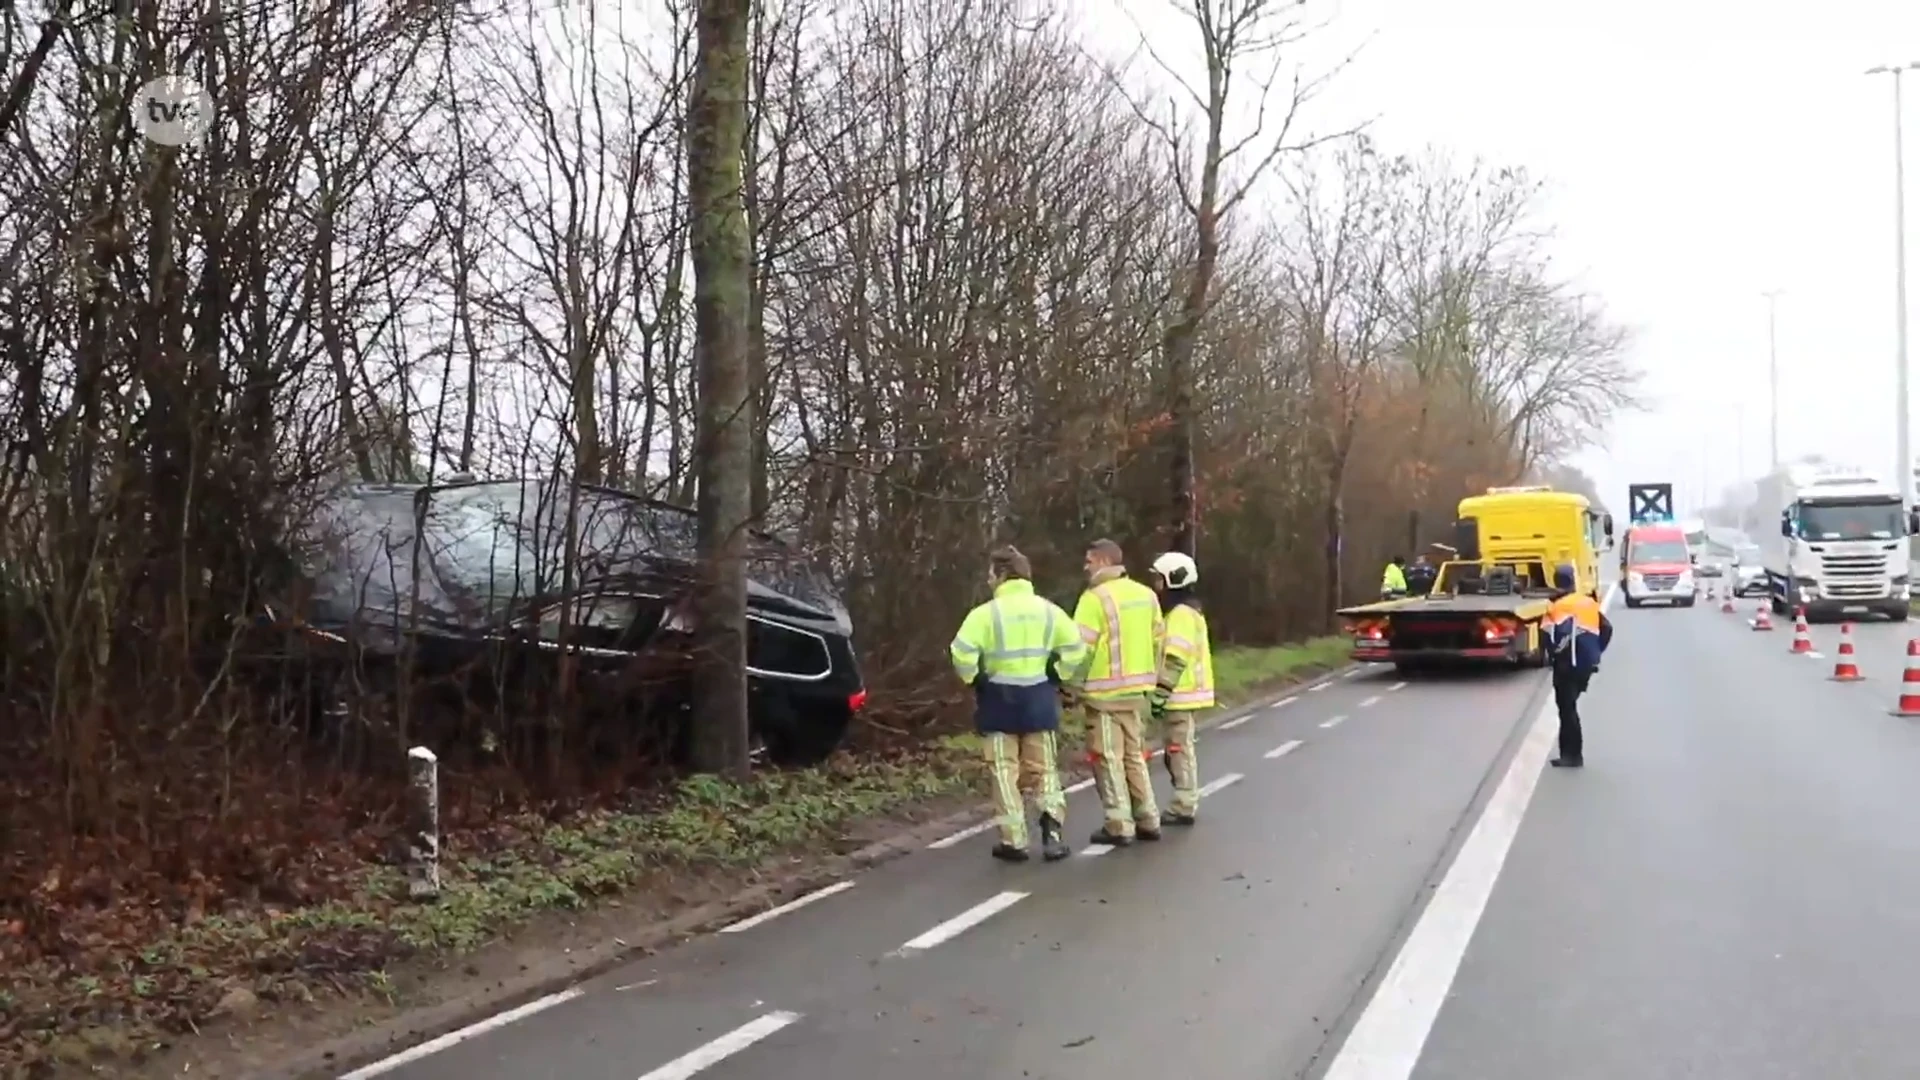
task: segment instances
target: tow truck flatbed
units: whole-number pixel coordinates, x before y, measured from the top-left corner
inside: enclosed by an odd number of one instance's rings
[[[1532,576],[1514,573],[1517,568],[1506,564],[1451,561],[1443,565],[1430,595],[1380,601],[1338,609],[1353,640],[1352,659],[1359,662],[1390,662],[1403,669],[1439,662],[1476,661],[1506,662],[1518,666],[1544,666],[1546,655],[1542,624],[1551,603],[1551,592],[1541,587],[1520,588]],[[1528,567],[1535,574],[1544,577],[1544,567]],[[1505,591],[1472,591],[1475,586]]]

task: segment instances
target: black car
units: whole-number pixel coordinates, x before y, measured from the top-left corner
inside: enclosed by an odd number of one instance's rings
[[[364,484],[345,487],[326,500],[307,539],[299,600],[270,605],[265,623],[299,637],[303,655],[378,662],[407,657],[415,677],[475,676],[466,680],[496,686],[551,676],[567,655],[594,706],[623,701],[622,709],[673,719],[667,738],[684,753],[692,614],[686,601],[696,562],[692,511],[611,488],[532,478],[443,484]],[[747,666],[752,731],[767,756],[781,764],[817,763],[837,749],[866,697],[853,649],[851,618],[823,572],[778,539],[756,532],[750,542]]]

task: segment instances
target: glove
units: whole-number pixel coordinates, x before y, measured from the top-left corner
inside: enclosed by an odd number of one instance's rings
[[[1167,709],[1171,693],[1169,688],[1162,685],[1155,687],[1150,696],[1150,716],[1156,721],[1161,720]]]
[[[1078,707],[1081,702],[1081,696],[1077,690],[1072,687],[1062,684],[1057,688],[1060,701],[1063,707],[1070,708]]]

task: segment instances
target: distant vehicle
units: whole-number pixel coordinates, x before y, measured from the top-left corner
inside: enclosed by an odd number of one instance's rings
[[[1584,496],[1543,487],[1507,487],[1464,499],[1459,503],[1454,542],[1455,557],[1443,563],[1429,595],[1347,607],[1337,612],[1353,642],[1353,660],[1391,662],[1404,671],[1439,662],[1483,661],[1522,666],[1543,666],[1547,655],[1541,623],[1551,601],[1554,567],[1574,566],[1577,590],[1598,595],[1599,552],[1612,541],[1612,517],[1593,508]]]
[[[1695,603],[1696,587],[1684,530],[1669,524],[1641,524],[1628,529],[1622,544],[1625,571],[1623,590],[1628,608],[1637,608],[1649,602],[1689,607]]]
[[[1768,596],[1768,579],[1763,563],[1764,555],[1758,545],[1750,542],[1735,546],[1728,576],[1735,597]]]
[[[1852,614],[1881,613],[1898,622],[1908,619],[1910,598],[1910,536],[1920,529],[1920,511],[1903,511],[1901,488],[1858,470],[1840,466],[1792,471],[1782,486],[1782,506],[1767,508],[1778,514],[1778,531],[1761,542],[1772,608],[1779,615],[1804,606],[1810,619],[1841,617]]]
[[[1680,524],[1684,537],[1684,543],[1689,554],[1689,563],[1696,563],[1705,554],[1709,538],[1708,526],[1703,520],[1696,518],[1688,520]]]
[[[377,684],[405,665],[414,677],[496,694],[503,685],[550,686],[570,655],[585,709],[611,711],[619,725],[658,719],[668,748],[685,747],[692,613],[686,599],[695,567],[693,512],[611,488],[532,478],[481,482],[350,485],[325,501],[306,541],[298,597],[277,597],[257,623],[259,631],[281,633],[280,648],[314,666],[323,685],[357,667],[374,671]],[[749,542],[747,666],[750,724],[757,747],[778,764],[811,764],[838,748],[866,695],[852,648],[850,615],[824,573],[772,535],[755,533]]]

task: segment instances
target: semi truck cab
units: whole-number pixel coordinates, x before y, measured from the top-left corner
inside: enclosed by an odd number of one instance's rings
[[[1778,537],[1767,551],[1766,567],[1773,611],[1782,614],[1804,607],[1809,619],[1842,617],[1855,614],[1880,613],[1900,622],[1908,619],[1911,588],[1909,579],[1910,537],[1920,530],[1920,509],[1904,511],[1899,488],[1862,474],[1830,473],[1795,481],[1780,515]]]

